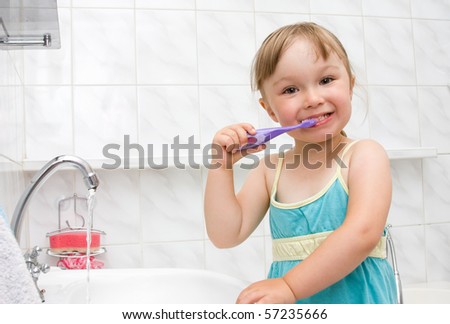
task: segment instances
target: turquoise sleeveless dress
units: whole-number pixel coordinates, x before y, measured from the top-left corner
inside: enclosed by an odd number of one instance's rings
[[[280,157],[272,190],[270,207],[269,211],[271,234],[273,239],[287,238],[336,230],[343,222],[346,215],[348,196],[348,191],[338,166],[335,174],[329,182],[319,193],[305,200],[295,203],[281,203],[276,201],[276,194],[279,178],[283,164],[283,158]],[[314,295],[296,302],[300,304],[335,304],[396,303],[397,298],[394,274],[391,266],[385,258],[367,257],[354,271],[339,281]],[[273,261],[267,278],[278,278],[283,276],[301,261],[297,260]],[[351,146],[347,145],[342,157]]]

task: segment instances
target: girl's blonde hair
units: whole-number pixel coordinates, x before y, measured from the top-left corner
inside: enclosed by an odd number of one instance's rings
[[[316,50],[316,55],[326,60],[331,53],[335,53],[342,61],[347,71],[350,80],[352,80],[353,76],[347,54],[342,44],[336,36],[326,29],[312,22],[303,22],[282,27],[272,33],[266,38],[257,52],[253,62],[251,73],[252,77],[252,89],[260,91],[263,96],[263,82],[274,73],[281,56],[284,52],[293,42],[297,38],[303,38],[312,42]]]

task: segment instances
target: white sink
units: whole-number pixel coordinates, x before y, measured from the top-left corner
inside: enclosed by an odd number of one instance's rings
[[[226,275],[205,270],[166,268],[152,269],[112,269],[90,270],[89,285],[87,283],[87,270],[63,270],[53,267],[49,273],[41,275],[39,279],[39,287],[46,290],[45,297],[46,303],[63,304],[89,303],[100,304],[134,304],[139,303],[148,304],[227,304],[234,303],[241,290],[246,287],[249,283]]]
[[[450,282],[442,281],[431,282],[420,283],[407,286],[403,288],[403,298],[405,304],[450,304]]]

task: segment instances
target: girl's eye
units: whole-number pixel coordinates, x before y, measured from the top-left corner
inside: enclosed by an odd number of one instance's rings
[[[289,88],[285,88],[283,91],[283,94],[292,94],[296,92],[298,90],[294,87],[287,87]]]
[[[323,78],[320,82],[321,85],[324,85],[330,83],[334,80],[332,77],[327,77]]]

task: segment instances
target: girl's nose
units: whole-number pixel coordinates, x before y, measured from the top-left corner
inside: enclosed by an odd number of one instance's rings
[[[323,97],[318,89],[312,88],[308,88],[306,92],[305,93],[305,98],[304,107],[307,108],[316,108],[321,105],[324,101]]]

